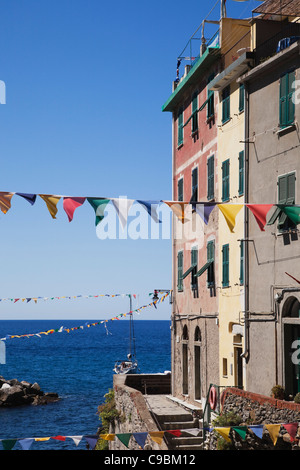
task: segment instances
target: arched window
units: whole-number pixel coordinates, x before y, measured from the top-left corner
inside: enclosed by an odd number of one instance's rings
[[[184,340],[188,340],[189,338],[188,333],[188,329],[186,325],[183,327],[182,339]]]
[[[201,334],[199,326],[196,326],[194,336],[194,341],[197,342],[201,342]]]

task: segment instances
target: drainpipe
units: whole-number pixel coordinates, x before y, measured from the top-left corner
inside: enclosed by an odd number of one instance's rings
[[[248,213],[246,205],[249,200],[249,95],[248,84],[245,80],[244,85],[245,100],[244,121],[245,149],[245,159],[244,163],[245,167],[244,174],[245,175],[244,182],[245,187],[244,188],[244,240],[244,261],[244,313],[245,317],[244,326],[244,351],[241,356],[244,358],[247,364],[249,357],[249,324],[248,320],[249,304],[249,245],[247,241],[249,237],[249,226]]]
[[[172,296],[173,294],[173,299],[171,311],[171,325],[172,329],[171,332],[172,336],[171,343],[171,395],[174,395],[174,385],[175,381],[174,377],[175,365],[175,337],[176,333],[175,312],[176,298],[177,290],[175,272],[175,260],[176,260],[174,232],[174,219],[172,213],[172,283],[173,289]],[[172,113],[172,190],[172,200],[174,196],[174,182],[175,160],[174,135],[174,126],[175,124],[174,113]]]

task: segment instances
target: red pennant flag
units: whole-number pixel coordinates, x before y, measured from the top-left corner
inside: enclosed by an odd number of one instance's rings
[[[52,436],[51,438],[56,440],[65,441],[66,439],[66,437],[64,436],[59,435],[57,436]]]
[[[292,423],[290,424],[283,424],[284,427],[287,431],[290,436],[291,440],[291,442],[293,442],[297,433],[298,427],[298,423]]]
[[[84,203],[86,198],[82,197],[64,197],[63,200],[63,207],[69,219],[69,223],[70,222],[72,221],[75,209],[80,206]]]
[[[246,206],[250,209],[254,216],[259,226],[261,231],[264,231],[264,228],[266,224],[266,217],[268,212],[273,206],[273,204],[246,204]]]
[[[166,431],[166,432],[170,433],[175,436],[179,437],[181,435],[181,431],[179,430],[170,430]]]

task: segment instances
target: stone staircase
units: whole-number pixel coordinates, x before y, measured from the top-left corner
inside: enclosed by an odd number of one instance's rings
[[[151,409],[151,412],[162,431],[175,430],[180,430],[180,437],[167,432],[163,435],[169,450],[193,450],[203,450],[203,438],[202,423],[201,419],[195,418],[193,416],[193,411],[189,410],[175,402],[165,396],[146,396]]]

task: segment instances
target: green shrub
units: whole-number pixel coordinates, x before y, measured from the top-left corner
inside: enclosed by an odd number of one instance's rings
[[[271,390],[271,396],[277,399],[284,400],[285,396],[285,392],[284,388],[280,385],[275,385]]]
[[[214,427],[227,427],[238,426],[242,423],[242,419],[239,415],[232,411],[229,412],[220,414],[214,421],[213,424]],[[216,433],[217,435],[217,450],[231,450],[235,448],[233,443],[231,442],[227,442],[223,437]]]
[[[300,402],[300,392],[299,392],[295,395],[294,400],[294,402],[299,404]]]
[[[115,419],[119,419],[120,415],[119,411],[116,408],[114,393],[114,389],[110,389],[108,393],[105,396],[105,403],[98,406],[98,410],[97,414],[98,414],[102,424],[100,434],[105,434],[109,433],[110,425],[114,423]],[[100,438],[96,446],[95,450],[108,450],[108,441],[104,440]]]

